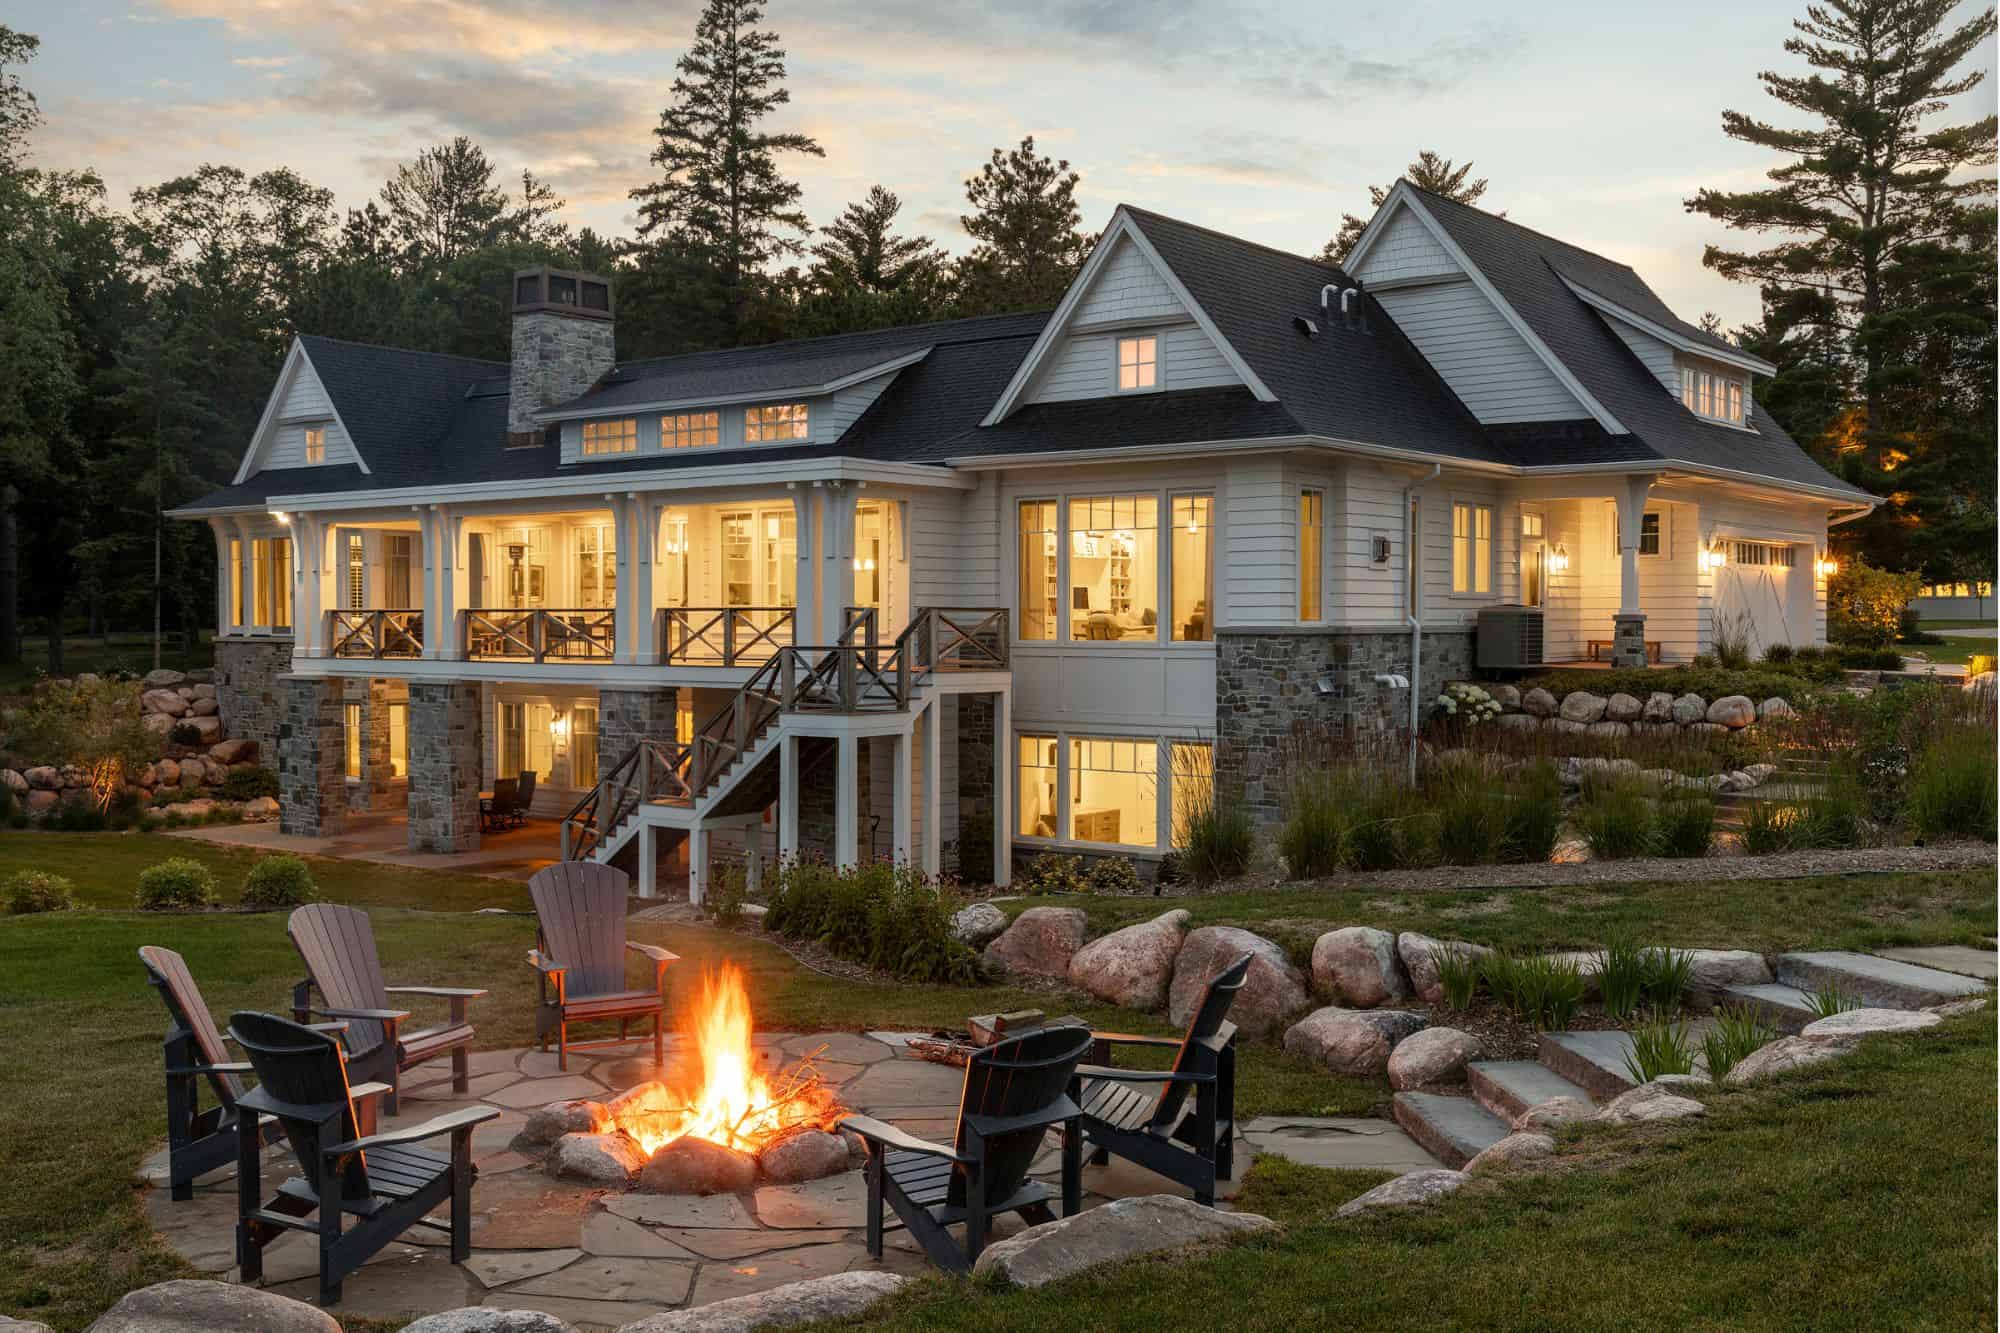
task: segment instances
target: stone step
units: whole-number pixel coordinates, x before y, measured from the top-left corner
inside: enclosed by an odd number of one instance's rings
[[[1470,1159],[1510,1133],[1510,1125],[1470,1098],[1407,1091],[1394,1094],[1393,1119],[1421,1146],[1452,1169],[1462,1168]]]
[[[1760,1017],[1784,1034],[1795,1034],[1819,1016],[1812,1006],[1808,993],[1796,987],[1780,983],[1726,985],[1718,993],[1718,1007],[1732,1005],[1743,1008]]]
[[[1867,1007],[1915,1009],[1987,993],[1987,987],[1981,981],[1950,972],[1891,959],[1844,951],[1782,953],[1774,964],[1775,980],[1814,993],[1826,984],[1835,985],[1849,999]]]
[[[1537,1052],[1539,1063],[1560,1077],[1583,1088],[1596,1100],[1609,1100],[1636,1086],[1628,1072],[1627,1060],[1633,1049],[1632,1037],[1622,1030],[1540,1033]]]
[[[1539,1063],[1531,1061],[1485,1061],[1468,1065],[1468,1080],[1475,1099],[1497,1117],[1510,1122],[1530,1107],[1557,1097],[1572,1097],[1589,1103],[1594,1100],[1586,1089]]]
[[[1956,945],[1882,949],[1879,953],[1881,957],[1911,964],[1933,968],[1984,981],[1990,985],[2000,978],[2000,954],[1991,949],[1977,949]]]

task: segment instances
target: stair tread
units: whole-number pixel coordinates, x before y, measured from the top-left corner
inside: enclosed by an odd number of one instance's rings
[[[1588,1090],[1535,1060],[1475,1062],[1468,1066],[1476,1099],[1491,1112],[1509,1119],[1530,1107],[1557,1097],[1571,1097],[1590,1103],[1596,1102]],[[1494,1100],[1501,1100],[1504,1105],[1494,1106]]]
[[[1396,1093],[1393,1102],[1396,1121],[1422,1146],[1454,1168],[1462,1167],[1469,1159],[1512,1133],[1509,1123],[1495,1116],[1472,1098],[1406,1091]]]
[[[1806,951],[1779,955],[1774,970],[1779,981],[1812,990],[1829,980],[1853,998],[1873,1007],[1914,1008],[1987,993],[1987,984],[1975,978],[1899,960],[1845,951]]]

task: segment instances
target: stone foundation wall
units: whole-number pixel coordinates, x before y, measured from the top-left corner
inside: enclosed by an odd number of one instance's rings
[[[1407,733],[1409,691],[1376,684],[1376,675],[1410,673],[1410,635],[1403,631],[1333,629],[1221,631],[1217,634],[1217,721],[1215,759],[1218,784],[1241,792],[1259,826],[1274,826],[1282,817],[1284,749],[1296,737],[1322,738],[1362,749],[1399,742]],[[1421,691],[1426,699],[1434,697],[1444,682],[1463,678],[1471,669],[1474,636],[1468,631],[1424,631]],[[1319,692],[1322,678],[1329,692]]]
[[[292,670],[293,641],[290,637],[274,638],[223,637],[215,639],[215,685],[224,735],[257,741],[263,754],[275,754],[279,733],[281,704],[278,680]]]
[[[480,686],[470,682],[412,682],[409,687],[409,753],[408,844],[409,850],[447,853],[476,850],[480,844],[478,800],[482,768],[482,710]]]
[[[819,856],[831,863],[836,854],[838,760],[835,741],[801,739],[799,802],[799,853],[801,857]],[[863,860],[869,857],[873,789],[869,745],[874,738],[861,738],[859,744],[855,809],[858,823],[856,846]]]
[[[956,737],[946,736],[945,743],[957,745],[956,834],[944,865],[974,884],[992,877],[990,850],[985,853],[977,865],[965,866],[959,854],[969,832],[974,834],[972,841],[990,849],[995,796],[994,787],[997,707],[994,696],[986,694],[957,695]]]
[[[607,773],[641,738],[672,740],[676,731],[677,689],[668,687],[645,689],[600,689],[598,693],[599,720],[598,769],[600,775]]]
[[[339,831],[344,825],[347,806],[343,758],[343,682],[323,678],[285,675],[276,682],[281,707],[277,741],[281,831],[291,835],[316,837]]]
[[[396,780],[392,772],[389,738],[389,705],[399,695],[393,684],[384,678],[347,681],[345,702],[360,705],[362,730],[360,779],[348,786],[350,808],[359,811],[387,811],[397,808]]]

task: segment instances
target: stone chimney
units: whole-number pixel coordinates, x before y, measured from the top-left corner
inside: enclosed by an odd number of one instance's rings
[[[612,290],[609,278],[542,267],[517,272],[513,283],[508,447],[531,447],[543,444],[545,432],[535,413],[579,396],[612,368],[615,360]]]

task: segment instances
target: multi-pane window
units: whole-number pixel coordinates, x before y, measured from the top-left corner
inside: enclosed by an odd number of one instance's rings
[[[307,426],[303,430],[304,460],[308,465],[325,463],[326,457],[325,426]]]
[[[808,405],[804,403],[793,403],[749,407],[745,411],[745,440],[749,443],[777,442],[808,439],[809,435]]]
[[[1492,506],[1455,502],[1452,507],[1452,587],[1455,594],[1485,594],[1492,592],[1493,558],[1493,511]]]
[[[552,707],[545,703],[502,702],[499,706],[500,735],[498,749],[499,777],[516,777],[527,771],[534,771],[540,779],[549,773],[552,761],[553,743],[550,724],[553,716]]]
[[[1205,494],[1175,495],[1172,500],[1171,571],[1172,640],[1176,642],[1207,642],[1215,637],[1212,612],[1212,521],[1213,497]]]
[[[1212,555],[1214,499],[1206,493],[1138,493],[1021,501],[1017,508],[1019,638],[1024,641],[1123,642],[1204,642],[1214,639]],[[1162,606],[1171,629],[1161,634]]]
[[[1301,622],[1319,621],[1323,616],[1322,579],[1322,548],[1323,492],[1317,489],[1304,489],[1299,492],[1297,518],[1297,548],[1298,616]]]
[[[364,539],[360,532],[350,532],[347,538],[345,565],[345,597],[348,610],[365,609],[366,570]]]
[[[1053,838],[1060,836],[1058,741],[1054,735],[1022,734],[1017,743],[1019,790],[1017,832],[1019,836]]]
[[[348,702],[343,707],[344,775],[349,780],[359,780],[362,775],[363,737],[364,730],[362,705],[358,702]]]
[[[616,590],[615,545],[614,528],[609,524],[579,525],[575,530],[576,548],[577,606],[589,608],[607,608],[615,605]]]
[[[1018,510],[1019,556],[1019,638],[1024,641],[1050,641],[1056,639],[1060,616],[1058,504],[1051,500],[1021,501]]]
[[[393,701],[387,705],[389,762],[391,777],[404,779],[408,774],[409,747],[408,742],[408,705],[406,701]]]
[[[1659,509],[1647,509],[1642,515],[1638,547],[1638,554],[1649,557],[1659,556],[1667,549],[1666,542],[1667,525],[1664,512]],[[1613,538],[1612,555],[1616,557],[1622,554],[1621,520],[1614,505],[1612,515],[1612,528]]]
[[[383,606],[390,609],[409,609],[415,605],[413,557],[414,536],[406,533],[385,533],[383,539],[384,579]]]
[[[1745,419],[1746,381],[1744,377],[1688,367],[1681,369],[1682,397],[1684,405],[1699,416],[1733,424],[1742,424]]]
[[[1114,845],[1159,850],[1178,844],[1189,817],[1201,808],[1213,791],[1213,757],[1209,744],[1153,737],[1088,736],[1057,732],[1021,734],[1016,739],[1017,837]]]
[[[1735,541],[1730,544],[1730,560],[1739,566],[1793,568],[1795,564],[1795,553],[1790,544],[1774,544],[1751,541]]]
[[[1118,368],[1118,389],[1124,391],[1155,388],[1158,383],[1158,347],[1156,335],[1119,338],[1117,344]]]
[[[569,752],[572,786],[578,789],[594,787],[598,781],[599,712],[596,705],[579,705],[572,707]]]
[[[662,447],[668,449],[678,449],[716,446],[719,441],[719,414],[712,411],[703,413],[685,413],[665,416],[661,419]]]
[[[253,586],[255,625],[270,628],[289,628],[291,624],[291,577],[290,542],[288,538],[259,538],[252,541]]]
[[[1070,638],[1078,640],[1158,640],[1158,497],[1152,493],[1074,498],[1068,503],[1069,541],[1069,610]]]
[[[1536,539],[1544,536],[1545,528],[1545,516],[1540,512],[1526,511],[1521,514],[1522,536],[1525,538]]]
[[[582,451],[585,456],[616,454],[635,452],[637,447],[636,419],[584,422],[582,429]]]
[[[1158,844],[1158,774],[1159,742],[1153,738],[1108,738],[1074,737],[1070,741],[1070,834],[1071,840],[1153,847]]]

